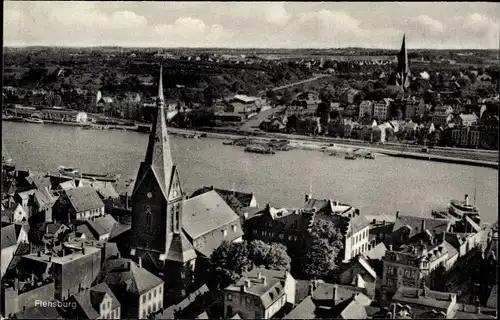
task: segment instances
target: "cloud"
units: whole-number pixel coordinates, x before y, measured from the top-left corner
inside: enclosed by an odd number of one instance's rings
[[[165,24],[159,25],[154,28],[154,32],[159,42],[155,45],[162,45],[176,47],[195,46],[199,47],[204,46],[215,46],[224,45],[232,38],[232,33],[224,29],[223,25],[215,24],[208,27],[202,20],[190,17],[178,18],[173,24]]]
[[[422,32],[428,35],[430,34],[437,35],[435,34],[440,34],[444,31],[444,27],[443,23],[437,20],[433,19],[427,15],[420,15],[409,20],[414,23],[418,29],[420,27]]]
[[[407,3],[403,5],[394,3],[381,5],[362,4],[340,5],[319,2],[312,5],[278,2],[198,2],[186,3],[170,2],[166,3],[128,2],[59,2],[55,1],[39,2],[11,2],[4,3],[4,44],[9,45],[33,45],[38,44],[74,46],[111,45],[131,46],[198,47],[361,47],[396,48],[400,46],[402,34],[406,32],[409,48],[498,48],[498,18],[491,13],[500,6],[489,3],[483,5],[471,3],[466,7],[456,4],[434,4],[416,5]],[[387,13],[381,21],[380,16],[381,11]]]

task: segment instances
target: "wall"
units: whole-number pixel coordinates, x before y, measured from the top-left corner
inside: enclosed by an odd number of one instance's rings
[[[13,314],[23,310],[23,307],[30,308],[35,307],[36,301],[48,301],[54,298],[55,291],[54,282],[50,282],[41,286],[23,293],[19,294],[18,290],[16,290],[12,287],[6,288],[2,295],[2,311],[3,315],[7,316],[12,313]]]
[[[23,221],[24,218],[26,222],[28,219],[28,214],[21,205],[17,205],[15,209],[14,210],[13,221],[15,222],[19,222]]]
[[[224,317],[228,318],[239,312],[242,316],[243,319],[251,319],[256,318],[256,312],[261,314],[260,318],[264,318],[264,312],[260,298],[253,295],[242,292],[225,292],[224,303]],[[232,314],[227,314],[228,306],[232,308]],[[232,296],[231,300],[228,300],[228,293]]]
[[[272,317],[285,305],[286,301],[286,294],[283,294],[280,298],[265,310],[263,319],[269,319]]]
[[[1,273],[1,277],[3,277],[13,257],[13,256],[17,249],[18,245],[16,243],[16,245],[5,248],[1,250],[1,259],[0,263]]]
[[[85,256],[81,256],[81,253],[75,253],[75,259],[64,264],[57,263],[55,260],[53,263],[53,273],[56,293],[55,297],[60,300],[65,300],[70,296],[77,293],[80,287],[83,289],[91,288],[93,282],[96,278],[101,268],[101,254],[100,249],[94,252]]]
[[[351,253],[350,254],[350,258],[352,258],[356,256],[356,254],[359,254],[365,251],[368,251],[369,227],[369,225],[351,236],[350,249]],[[359,241],[355,241],[355,240],[358,236],[360,237]],[[349,248],[346,243],[346,249],[348,249]]]
[[[145,319],[150,312],[155,312],[163,307],[164,288],[164,284],[162,284],[141,295],[140,297],[139,304],[138,315],[141,319]]]
[[[237,239],[242,235],[242,231],[241,224],[239,218],[223,226],[209,232],[193,240],[193,244],[194,248],[199,250],[205,253],[204,247],[212,249],[216,249],[224,241],[228,241],[230,242]],[[233,231],[233,225],[237,228]],[[226,229],[226,233],[222,232]]]
[[[290,303],[294,305],[295,305],[295,301],[296,297],[295,298],[296,288],[296,281],[291,275],[288,271],[286,274],[286,277],[285,284],[284,288],[286,296],[286,302]]]

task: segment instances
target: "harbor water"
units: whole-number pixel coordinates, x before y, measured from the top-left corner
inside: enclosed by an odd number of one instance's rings
[[[305,194],[311,192],[315,198],[325,199],[329,198],[353,205],[369,215],[381,214],[394,216],[397,210],[403,215],[430,216],[429,211],[445,208],[450,199],[462,199],[467,193],[472,202],[475,193],[475,203],[480,211],[483,222],[492,222],[498,220],[498,169],[380,156],[374,160],[360,159],[352,161],[315,151],[297,150],[278,152],[274,155],[263,155],[245,152],[243,147],[222,145],[222,140],[205,138],[193,139],[171,136],[170,140],[174,163],[178,165],[183,187],[188,194],[203,186],[210,186],[254,193],[261,205],[296,207],[303,203]],[[119,173],[123,179],[134,178],[140,163],[144,158],[149,135],[135,132],[108,130],[85,130],[75,127],[46,124],[14,123],[2,121],[3,141],[10,155],[20,168],[51,172],[61,165],[81,168],[84,172],[107,173]]]

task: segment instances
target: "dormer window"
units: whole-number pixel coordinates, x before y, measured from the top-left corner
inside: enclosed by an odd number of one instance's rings
[[[222,230],[223,236],[226,237],[227,235],[227,230]]]
[[[235,232],[237,231],[237,226],[235,225],[232,226],[232,231]]]

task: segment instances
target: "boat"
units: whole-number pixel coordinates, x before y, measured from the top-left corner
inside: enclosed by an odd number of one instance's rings
[[[365,155],[365,159],[375,159],[375,155],[371,153],[369,153]]]
[[[268,147],[264,147],[259,145],[254,145],[256,146],[248,146],[243,150],[246,152],[250,152],[264,154],[275,154],[275,152],[272,148]]]
[[[43,120],[36,118],[28,118],[24,119],[24,122],[38,124],[43,124],[44,122]]]
[[[476,207],[469,203],[468,195],[465,195],[464,201],[455,200],[451,200],[449,204],[448,211],[450,215],[457,219],[461,219],[465,217],[470,217],[475,223],[480,223],[480,214]]]
[[[345,157],[346,160],[356,160],[356,156],[353,154],[347,154]]]
[[[82,126],[83,130],[88,130],[92,129],[92,126],[83,126],[83,128]]]
[[[225,141],[221,143],[224,145],[234,145],[234,141]]]
[[[104,174],[88,173],[84,173],[80,170],[76,168],[70,167],[61,166],[59,167],[59,171],[58,173],[62,176],[73,178],[93,179],[101,181],[106,181],[115,182],[115,181],[119,180],[120,176],[119,174]]]

